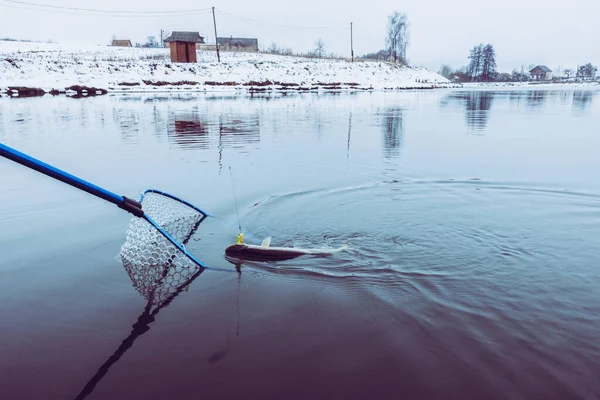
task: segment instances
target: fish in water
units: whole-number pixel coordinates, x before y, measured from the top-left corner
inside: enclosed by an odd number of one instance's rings
[[[226,256],[242,259],[261,261],[277,261],[293,259],[303,255],[324,256],[328,256],[347,249],[347,245],[339,248],[329,248],[307,249],[292,247],[270,247],[271,237],[264,239],[261,245],[244,244],[239,238],[237,243],[226,248],[225,252]]]

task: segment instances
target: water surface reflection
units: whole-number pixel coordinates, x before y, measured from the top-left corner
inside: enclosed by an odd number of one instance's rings
[[[596,92],[505,90],[493,91],[439,90],[331,95],[243,96],[222,94],[106,96],[82,99],[0,99],[0,140],[120,194],[132,196],[149,186],[178,195],[211,213],[186,248],[209,266],[228,269],[233,273],[206,271],[171,303],[140,298],[116,258],[131,217],[112,206],[69,189],[10,162],[0,161],[0,399],[71,399],[80,391],[91,399],[246,398],[276,399],[339,398],[350,399],[389,398],[395,392],[414,399],[457,398],[600,398],[596,371],[600,370],[600,255],[597,244],[600,233],[600,159],[597,151],[600,110]],[[307,257],[285,262],[236,264],[237,274],[222,253],[236,238],[240,224],[250,244],[271,236],[275,245],[313,248],[349,247],[329,257]]]
[[[383,138],[383,149],[385,157],[388,158],[398,157],[403,143],[404,128],[403,121],[403,109],[399,108],[390,108],[384,112],[382,124]]]
[[[480,131],[483,131],[487,125],[495,94],[494,92],[486,91],[473,91],[469,92],[461,92],[449,95],[443,102],[453,102],[464,105],[465,111],[465,117],[467,125],[472,129]]]

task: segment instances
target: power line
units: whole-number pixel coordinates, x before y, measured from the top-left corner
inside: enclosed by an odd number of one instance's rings
[[[223,11],[219,10],[215,10],[216,12],[233,19],[235,19],[246,23],[258,25],[265,27],[281,28],[293,30],[311,30],[315,31],[322,30],[328,30],[337,29],[348,26],[348,23],[341,24],[337,25],[320,27],[303,27],[274,24],[268,23],[247,18],[239,16]]]
[[[51,9],[70,11],[78,11],[98,13],[121,14],[138,14],[142,15],[147,14],[154,14],[158,15],[171,14],[184,14],[197,13],[210,12],[210,8],[197,9],[179,10],[146,11],[122,10],[107,10],[72,7],[27,2],[15,0],[4,0],[4,2],[28,6],[41,7]]]
[[[210,13],[210,11],[193,13],[171,14],[162,15],[154,14],[144,14],[140,15],[132,14],[119,14],[97,13],[88,13],[75,11],[55,9],[43,9],[17,5],[5,4],[0,4],[0,8],[3,6],[9,8],[31,11],[65,15],[74,15],[101,18],[172,18],[183,17],[187,15],[206,15]]]

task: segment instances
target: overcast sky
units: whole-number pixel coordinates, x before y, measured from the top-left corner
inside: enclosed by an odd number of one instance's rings
[[[406,13],[410,24],[411,41],[407,53],[410,63],[438,70],[441,64],[448,64],[454,68],[466,65],[469,49],[480,42],[494,44],[499,70],[509,72],[514,68],[531,64],[544,64],[552,68],[574,68],[579,64],[590,62],[600,66],[600,0],[575,0],[556,2],[549,0],[513,0],[491,1],[464,0],[430,1],[412,0],[396,1],[380,0],[359,2],[310,0],[292,2],[265,0],[224,0],[210,3],[187,0],[158,1],[24,0],[29,2],[56,6],[125,11],[166,11],[216,8],[218,36],[258,37],[261,49],[273,42],[296,51],[313,50],[316,39],[322,38],[328,52],[346,55],[350,53],[350,22],[354,22],[354,48],[357,55],[378,50],[384,47],[387,18],[394,10]],[[198,31],[214,44],[214,30],[211,11],[175,15],[127,16],[123,14],[103,14],[62,10],[42,11],[40,7],[18,5],[0,0],[0,37],[8,37],[78,44],[109,44],[112,35],[142,43],[150,34],[159,37],[161,29]],[[247,21],[227,15],[222,12],[256,21]],[[321,26],[327,29],[295,29]]]

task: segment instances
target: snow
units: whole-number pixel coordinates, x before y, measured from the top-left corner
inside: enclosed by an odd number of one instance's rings
[[[323,89],[323,84],[336,84],[335,89],[399,89],[461,86],[452,83],[438,74],[421,67],[402,67],[382,62],[317,59],[256,53],[243,53],[221,52],[221,63],[217,62],[215,51],[198,51],[198,62],[193,64],[172,63],[169,58],[169,50],[162,48],[122,48],[106,46],[70,46],[62,44],[0,41],[0,93],[10,86],[38,87],[48,92],[53,89],[62,90],[74,84],[106,89],[112,92],[150,91],[246,90],[255,85],[250,82],[266,82],[293,84],[297,87],[314,89],[318,85]],[[172,83],[186,81],[186,84],[156,86],[143,81]],[[205,82],[236,82],[234,86],[209,85]],[[119,83],[138,84],[133,86],[124,86]]]
[[[583,82],[568,82],[564,83],[540,82],[477,82],[463,83],[462,86],[464,89],[475,90],[553,90],[576,89],[600,89],[600,82],[596,81],[589,81]]]

